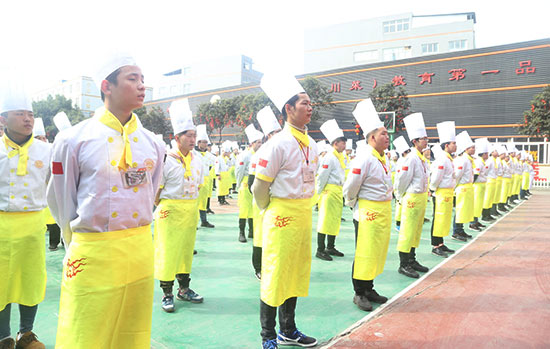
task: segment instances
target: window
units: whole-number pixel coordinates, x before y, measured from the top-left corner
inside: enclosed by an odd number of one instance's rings
[[[191,67],[184,67],[183,70],[183,74],[184,76],[188,76],[189,75],[191,71]]]
[[[365,51],[355,52],[354,55],[354,62],[378,60],[378,50],[368,50],[370,51]]]
[[[383,32],[385,33],[389,33],[407,31],[409,30],[410,22],[409,18],[404,18],[406,19],[401,19],[383,22]]]
[[[383,52],[383,57],[384,61],[390,61],[412,57],[412,50],[411,50],[407,47],[399,47],[397,48],[392,48],[384,49]]]
[[[462,50],[463,50],[467,49],[467,40],[455,40],[453,41],[449,41],[449,51]]]
[[[438,45],[438,43],[430,43],[426,44],[422,44],[422,54],[428,54],[435,53],[439,52]]]

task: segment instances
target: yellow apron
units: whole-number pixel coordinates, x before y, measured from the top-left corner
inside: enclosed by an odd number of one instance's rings
[[[433,236],[438,237],[445,237],[449,235],[452,219],[453,200],[454,192],[453,188],[438,188],[435,193],[435,210],[433,220],[434,227],[433,230]]]
[[[216,177],[214,166],[211,166],[209,174],[209,179],[207,183],[208,187],[208,192],[207,190],[208,195],[208,199],[212,197],[213,187],[213,181]]]
[[[229,189],[231,185],[230,180],[231,182],[229,171],[225,171],[220,173],[220,178],[218,185],[218,196],[225,196],[229,194]]]
[[[154,215],[155,222],[154,227],[154,241],[155,279],[165,281],[171,281],[175,279],[175,275],[182,273],[189,274],[191,271],[196,234],[197,220],[197,200],[174,200],[162,199],[156,209]]]
[[[395,220],[396,222],[400,222],[401,221],[402,209],[401,205],[396,199],[395,208]]]
[[[522,185],[521,189],[525,190],[529,190],[529,188],[530,174],[528,172],[524,172],[522,175]]]
[[[483,204],[483,209],[488,209],[492,207],[493,202],[495,194],[496,184],[496,179],[488,178],[487,180],[484,197]]]
[[[241,183],[238,193],[239,218],[240,219],[244,219],[253,218],[252,205],[252,194],[248,187],[248,176],[246,175],[243,179]]]
[[[256,202],[253,198],[252,208],[253,216],[253,228],[254,232],[253,237],[253,246],[262,248],[262,227],[263,213],[259,208]]]
[[[398,251],[409,253],[412,247],[418,247],[420,240],[427,202],[428,195],[426,191],[425,193],[406,193],[402,200],[402,205],[404,205],[401,216],[401,225],[397,247]]]
[[[486,187],[486,183],[475,183],[473,184],[474,190],[474,208],[473,213],[474,217],[480,217],[482,213],[483,208],[484,198]]]
[[[207,209],[207,202],[209,195],[208,197],[209,184],[209,182],[211,186],[212,179],[208,176],[204,178],[204,181],[202,185],[199,190],[199,194],[197,199],[198,201],[198,209],[201,211],[206,211]]]
[[[339,234],[343,207],[343,190],[342,186],[331,184],[326,184],[324,189],[319,197],[319,211],[317,228],[317,232],[319,233],[336,236]]]
[[[495,194],[494,198],[493,203],[494,204],[500,203],[500,200],[503,182],[503,178],[501,177],[497,177],[495,189]]]
[[[514,174],[513,176],[514,186],[513,195],[518,195],[520,190],[521,182],[521,175],[517,174]]]
[[[27,306],[33,306],[39,303],[44,299],[46,286],[45,243],[45,234],[46,228],[44,211],[19,212],[8,212],[0,211],[0,311],[4,309],[7,304],[15,303]]]
[[[262,241],[261,300],[272,307],[276,307],[282,304],[287,299],[294,297],[304,297],[308,295],[311,267],[311,234],[312,222],[311,199],[290,199],[272,198],[265,212],[262,222]]]
[[[72,240],[64,261],[58,325],[56,340],[56,348],[77,348],[81,349],[112,348],[150,348],[151,326],[154,281],[153,276],[153,247],[150,225],[130,229],[99,233],[73,233]]]
[[[506,203],[510,192],[511,182],[512,184],[511,178],[503,178],[502,186],[500,194],[499,203]]]
[[[374,201],[359,199],[359,217],[358,234],[354,262],[353,278],[360,280],[372,280],[377,276],[383,272],[386,260],[390,238],[392,213],[391,208],[391,201]]]
[[[455,223],[468,223],[473,221],[474,209],[474,191],[472,183],[468,183],[466,184],[461,184],[456,187],[456,202]]]
[[[52,224],[56,224],[56,222],[51,213],[49,207],[46,207],[44,210],[45,224],[49,225]]]

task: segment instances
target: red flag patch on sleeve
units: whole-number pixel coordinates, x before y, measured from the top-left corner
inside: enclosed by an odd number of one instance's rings
[[[256,164],[254,162],[252,165],[252,168],[256,169],[254,168],[256,168]]]
[[[459,170],[464,168],[461,166],[458,167]]]
[[[352,171],[353,174],[361,174],[361,169],[359,168],[354,168]]]
[[[328,169],[328,165],[323,165],[321,166],[325,169]]]
[[[408,166],[403,166],[402,169],[404,171],[408,171]]]
[[[258,163],[259,166],[266,168],[268,163],[268,161],[264,159],[260,159]]]
[[[444,166],[438,166],[439,171],[440,170],[443,170],[444,168]]]
[[[57,175],[64,175],[63,166],[61,162],[52,162],[52,174]]]
[[[240,162],[239,165],[244,165],[244,162]]]

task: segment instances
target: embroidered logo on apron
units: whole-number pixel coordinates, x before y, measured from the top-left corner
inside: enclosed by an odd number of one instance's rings
[[[170,211],[168,210],[160,210],[159,214],[159,218],[162,219],[167,218],[169,214]]]
[[[407,201],[407,208],[411,209],[415,207],[416,206],[416,202],[412,201]]]
[[[274,225],[277,227],[285,227],[289,225],[292,220],[293,222],[293,217],[286,217],[276,216],[275,219]]]
[[[72,278],[76,276],[76,275],[84,270],[84,269],[80,267],[85,265],[87,264],[82,262],[87,259],[85,258],[80,258],[82,259],[78,259],[71,262],[70,258],[69,260],[68,258],[66,265],[67,269],[66,271],[66,275],[68,278]]]
[[[368,221],[373,221],[378,217],[379,213],[375,212],[366,212],[365,215],[365,219]]]

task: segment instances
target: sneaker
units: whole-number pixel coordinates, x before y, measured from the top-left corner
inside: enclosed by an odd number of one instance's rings
[[[410,263],[410,267],[411,266],[413,270],[420,272],[428,272],[429,270],[430,269],[422,265],[416,260],[412,260]]]
[[[409,265],[408,264],[404,266],[400,266],[398,270],[399,273],[411,278],[419,278],[419,274]]]
[[[41,342],[39,341],[37,337],[32,331],[29,331],[22,334],[18,332],[17,339],[15,345],[15,349],[45,349],[45,345]]]
[[[207,210],[207,214],[215,214],[214,210],[213,212],[209,207]]]
[[[493,217],[491,216],[485,216],[487,217],[482,217],[482,220],[488,222],[493,222],[497,220]]]
[[[428,223],[431,221],[429,219],[425,218],[424,219],[424,223]]]
[[[202,303],[203,301],[203,297],[196,293],[191,289],[189,288],[184,292],[183,293],[181,288],[179,288],[177,293],[176,298],[181,301],[188,301],[192,303]]]
[[[330,255],[334,256],[343,257],[344,255],[343,253],[334,248],[329,248],[331,249],[327,249],[324,251]]]
[[[277,343],[280,345],[294,345],[304,347],[311,347],[316,345],[317,341],[315,338],[307,336],[297,329],[291,334],[283,334],[280,330],[277,336]]]
[[[396,230],[399,234],[400,230],[400,226],[396,226]]]
[[[319,249],[316,253],[316,257],[323,260],[327,261],[331,261],[333,260],[331,256],[327,253],[324,251],[319,251]]]
[[[49,246],[49,251],[56,251],[60,248],[58,246]]]
[[[277,339],[270,339],[272,340],[267,340],[262,342],[262,348],[265,349],[274,349],[278,348],[277,341]]]
[[[0,341],[0,349],[14,349],[15,347],[15,343],[16,343],[14,339],[10,337],[9,337]]]
[[[459,232],[458,234],[463,236],[464,237],[468,239],[472,238],[472,235],[468,234],[464,232]]]
[[[197,250],[194,250],[193,253],[195,256],[197,254]]]
[[[341,222],[345,222],[346,221],[342,216],[341,221]]]
[[[358,295],[356,294],[353,299],[353,303],[357,305],[358,308],[364,311],[371,311],[373,308],[366,295]]]
[[[467,242],[467,238],[461,235],[455,234],[453,234],[452,237],[453,239],[464,242]]]
[[[213,228],[216,226],[207,221],[206,221],[201,223],[201,227],[212,228]]]
[[[479,222],[475,222],[476,226],[481,229],[484,230],[482,229],[486,228],[486,226],[478,221]]]
[[[382,304],[386,303],[388,299],[387,297],[379,295],[376,290],[372,289],[373,290],[368,291],[365,293],[368,300],[375,303]]]
[[[448,255],[442,248],[442,246],[440,246],[438,247],[432,248],[432,254],[445,258],[449,257],[448,256]]]
[[[450,254],[455,253],[455,250],[453,250],[449,248],[445,245],[440,246],[440,248],[445,252]]]
[[[259,280],[261,280],[261,271],[256,271],[255,273],[255,277]]]
[[[479,227],[474,223],[470,223],[469,226],[470,229],[477,231],[481,231],[481,228]]]
[[[244,232],[241,232],[239,235],[238,241],[242,243],[246,243],[247,241],[246,236],[245,238]]]
[[[174,296],[172,295],[167,295],[163,296],[161,304],[162,309],[166,312],[171,313],[175,311],[174,298]]]

